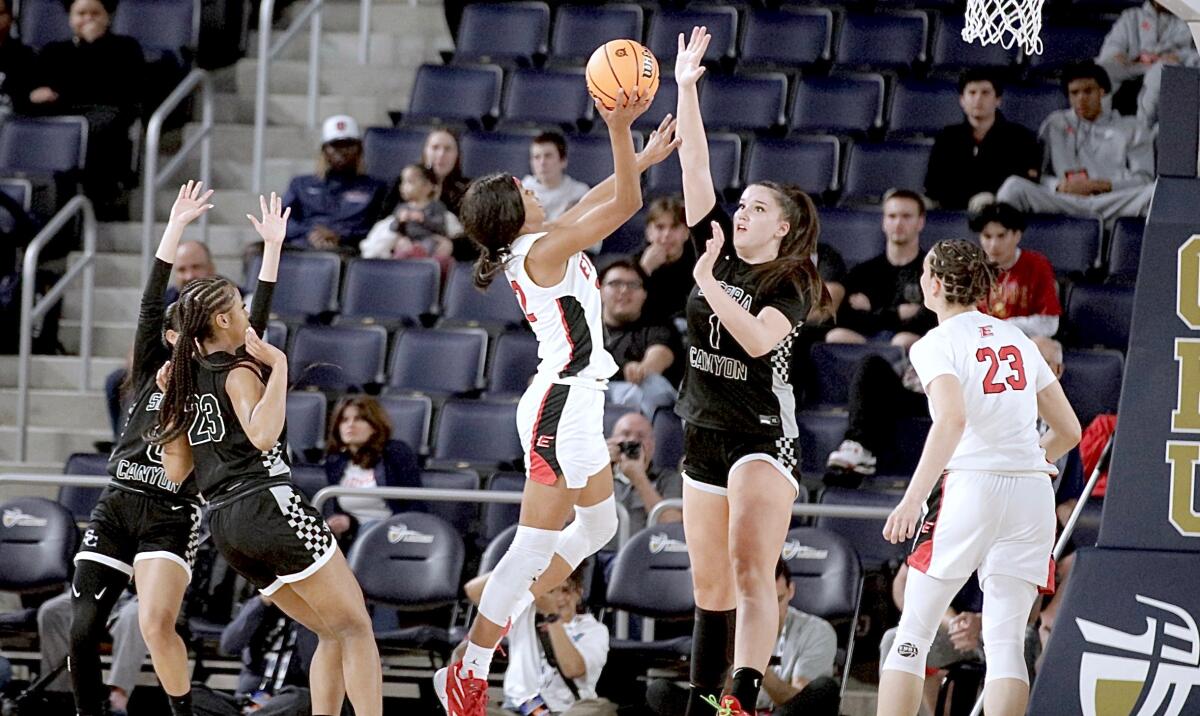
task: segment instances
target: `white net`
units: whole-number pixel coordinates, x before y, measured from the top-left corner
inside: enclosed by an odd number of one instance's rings
[[[968,0],[962,39],[968,43],[978,39],[982,45],[998,43],[1007,50],[1017,45],[1027,54],[1042,54],[1042,42],[1040,35],[1042,17],[1041,13],[1044,0]]]

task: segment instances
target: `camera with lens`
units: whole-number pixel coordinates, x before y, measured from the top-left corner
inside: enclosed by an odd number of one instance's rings
[[[618,443],[618,449],[620,453],[632,459],[637,459],[641,457],[642,451],[642,443],[639,441],[623,441]]]

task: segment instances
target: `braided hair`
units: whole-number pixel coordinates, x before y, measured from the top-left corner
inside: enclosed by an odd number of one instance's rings
[[[974,242],[962,240],[947,240],[937,243],[930,251],[930,273],[943,283],[947,303],[960,305],[973,306],[988,296],[998,272],[996,266],[990,262],[981,247]]]
[[[187,429],[189,414],[195,409],[190,400],[195,390],[195,377],[191,367],[194,359],[204,365],[208,363],[198,349],[203,341],[211,338],[213,331],[213,315],[233,310],[237,297],[237,287],[223,276],[192,280],[184,288],[175,304],[168,323],[179,333],[171,354],[171,365],[159,415],[158,424],[148,430],[144,436],[147,442],[161,445],[171,442]]]

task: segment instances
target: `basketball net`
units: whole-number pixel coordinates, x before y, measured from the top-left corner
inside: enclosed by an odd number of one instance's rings
[[[978,40],[982,45],[999,44],[1007,50],[1017,45],[1027,54],[1042,54],[1042,44],[1040,34],[1042,17],[1041,13],[1044,0],[968,0],[962,39],[967,42]]]

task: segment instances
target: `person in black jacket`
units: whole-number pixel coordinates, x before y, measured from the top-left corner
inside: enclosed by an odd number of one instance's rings
[[[29,101],[29,91],[30,72],[34,63],[34,52],[19,39],[11,36],[14,19],[9,0],[0,0],[0,118],[12,112],[24,112]]]
[[[421,487],[420,473],[415,452],[402,441],[391,439],[392,426],[382,406],[373,397],[357,395],[343,399],[337,406],[332,417],[327,444],[326,474],[330,485],[348,487]],[[343,548],[347,550],[364,523],[386,518],[404,509],[403,501],[361,496],[347,497],[325,502],[323,515]]]

